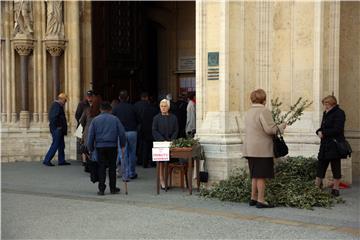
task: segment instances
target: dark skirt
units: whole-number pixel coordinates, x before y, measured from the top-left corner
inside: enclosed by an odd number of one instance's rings
[[[272,157],[247,157],[249,166],[250,173],[250,177],[253,178],[274,178],[274,162]]]

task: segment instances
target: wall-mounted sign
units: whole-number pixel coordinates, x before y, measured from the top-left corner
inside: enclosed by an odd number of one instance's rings
[[[219,66],[219,52],[208,52],[208,66],[210,67]]]
[[[195,57],[193,56],[181,56],[180,58],[179,56],[178,67],[178,71],[194,71],[195,69]]]
[[[208,52],[208,80],[219,80],[219,52]]]

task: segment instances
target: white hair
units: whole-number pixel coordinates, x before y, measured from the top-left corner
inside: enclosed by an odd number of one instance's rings
[[[160,102],[159,106],[161,106],[162,103],[165,103],[168,107],[169,109],[170,107],[170,101],[166,99],[162,99]]]

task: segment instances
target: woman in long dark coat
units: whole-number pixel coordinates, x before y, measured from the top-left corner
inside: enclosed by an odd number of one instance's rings
[[[320,137],[321,141],[320,146],[318,157],[318,164],[316,181],[316,185],[321,188],[322,186],[322,181],[325,176],[327,168],[331,163],[331,168],[334,180],[333,188],[331,194],[335,196],[339,196],[339,185],[341,177],[341,157],[337,150],[335,141],[345,141],[344,135],[345,115],[343,110],[339,106],[335,97],[330,95],[321,100],[324,107],[325,112],[324,110],[321,126],[315,133]]]

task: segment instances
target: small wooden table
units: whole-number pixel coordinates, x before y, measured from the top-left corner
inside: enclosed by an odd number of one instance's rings
[[[193,158],[195,161],[196,167],[197,185],[197,189],[199,192],[200,184],[199,174],[200,158],[201,148],[200,144],[196,144],[198,145],[195,145],[190,148],[170,148],[170,158],[180,158],[187,159],[188,163],[188,169],[187,174],[189,189],[189,194],[191,195],[192,194],[193,162]],[[159,164],[157,164],[157,194],[159,194],[160,190],[160,171]],[[167,190],[168,176],[168,162],[164,162],[165,164],[165,190]]]

